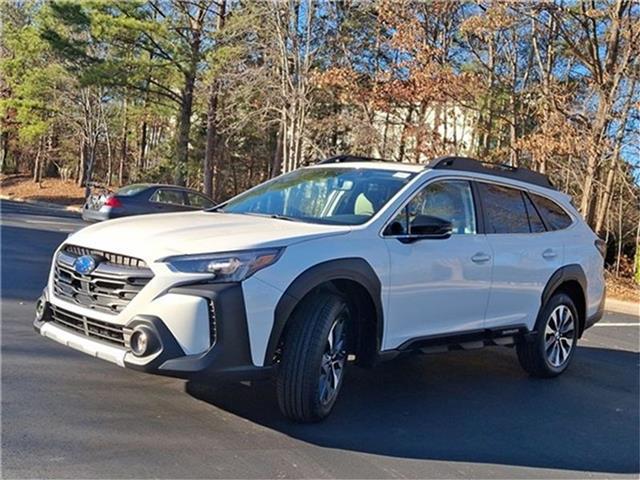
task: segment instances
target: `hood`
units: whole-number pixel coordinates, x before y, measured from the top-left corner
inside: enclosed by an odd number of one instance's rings
[[[346,226],[312,224],[251,215],[209,212],[199,211],[135,216],[102,222],[84,228],[69,237],[66,243],[139,258],[152,262],[169,255],[209,253],[234,251],[260,247],[285,246],[323,236],[349,233],[350,228]]]

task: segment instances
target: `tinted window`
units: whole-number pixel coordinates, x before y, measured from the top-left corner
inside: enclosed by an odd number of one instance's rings
[[[551,200],[534,194],[531,195],[538,209],[543,216],[550,230],[558,230],[566,228],[572,223],[571,217],[558,205]]]
[[[408,233],[408,226],[413,219],[419,215],[433,216],[451,222],[453,227],[452,234],[476,234],[476,223],[473,199],[470,183],[466,181],[441,181],[430,184],[420,191],[407,205],[388,227],[387,233],[393,235],[400,235]]]
[[[524,194],[524,199],[527,212],[529,220],[530,228],[531,233],[538,233],[546,231],[544,224],[539,214],[530,199],[528,195]]]
[[[183,192],[169,189],[159,189],[151,196],[151,201],[159,203],[164,203],[178,205],[183,205],[185,204]]]
[[[478,183],[482,200],[487,226],[486,224],[487,233],[530,233],[529,222],[522,192],[518,190],[506,187],[484,183]]]
[[[196,193],[191,192],[187,192],[187,195],[190,205],[199,208],[210,208],[214,206],[214,203],[205,197]]]
[[[148,185],[140,184],[135,184],[127,186],[120,189],[116,192],[116,195],[121,196],[132,196],[150,187]]]

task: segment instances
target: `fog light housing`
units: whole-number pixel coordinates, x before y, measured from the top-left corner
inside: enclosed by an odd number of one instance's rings
[[[36,303],[35,315],[35,319],[40,322],[43,318],[46,310],[46,302],[43,296],[42,296],[40,297],[39,297]]]
[[[158,339],[154,332],[147,328],[141,327],[137,327],[132,333],[129,341],[131,350],[134,355],[138,357],[144,357],[156,351],[159,345]]]

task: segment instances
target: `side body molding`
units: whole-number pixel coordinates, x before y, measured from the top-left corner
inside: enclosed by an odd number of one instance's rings
[[[324,283],[336,280],[350,280],[358,283],[367,291],[373,302],[376,316],[378,351],[381,344],[383,328],[383,313],[381,297],[381,283],[376,273],[367,261],[361,258],[355,257],[332,260],[320,263],[306,270],[293,280],[280,299],[276,307],[273,327],[269,339],[266,352],[264,365],[271,365],[276,350],[287,321],[301,299],[315,288]]]

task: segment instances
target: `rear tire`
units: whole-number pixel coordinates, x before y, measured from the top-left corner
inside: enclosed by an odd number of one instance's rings
[[[322,291],[305,298],[296,308],[289,321],[291,326],[284,343],[277,378],[277,396],[280,409],[286,417],[299,422],[312,422],[322,420],[331,412],[342,384],[347,357],[347,336],[351,315],[347,302],[342,296],[328,291]]]
[[[549,299],[540,312],[535,329],[537,333],[534,340],[528,343],[518,344],[516,348],[519,361],[524,370],[534,377],[547,378],[558,376],[567,369],[573,357],[577,343],[579,319],[575,305],[571,297],[563,293],[557,293]]]

